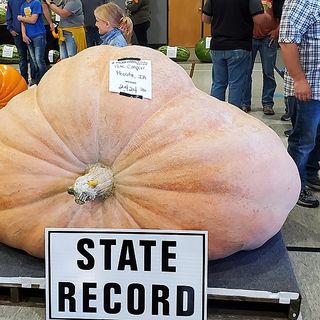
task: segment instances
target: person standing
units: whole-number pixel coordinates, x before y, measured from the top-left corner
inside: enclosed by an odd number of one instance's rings
[[[85,31],[84,26],[84,18],[82,5],[81,0],[65,0],[61,1],[58,6],[53,0],[46,0],[47,3],[50,9],[58,15],[60,16],[60,20],[58,29],[60,58],[63,59],[73,56],[84,49],[87,48]]]
[[[131,19],[125,15],[121,8],[115,3],[109,3],[100,6],[95,9],[94,13],[99,34],[101,35],[102,45],[110,45],[119,47],[123,47],[128,45],[131,41],[132,32],[133,28]]]
[[[28,60],[28,52],[27,43],[23,42],[21,30],[21,22],[17,18],[20,14],[20,10],[22,5],[26,0],[8,0],[7,5],[6,20],[7,26],[7,30],[9,31],[13,38],[14,43],[17,49],[19,56],[19,67],[20,73],[27,83],[29,83]],[[34,65],[32,60],[30,60],[30,77],[31,75],[30,86],[36,82],[35,77],[36,79],[36,68]]]
[[[212,82],[211,95],[223,101],[225,100],[226,90],[229,86],[229,91],[228,102],[240,108],[242,93],[244,89],[246,79],[245,75],[249,67],[251,57],[253,25],[254,21],[258,25],[265,26],[271,22],[271,17],[264,13],[264,8],[259,0],[207,0],[202,11],[202,20],[204,23],[211,24],[211,32],[212,36],[210,46],[213,63],[212,74]]]
[[[17,16],[17,20],[21,22],[21,28],[23,41],[27,44],[31,59],[36,67],[37,72],[35,80],[37,85],[47,70],[45,59],[46,35],[44,24],[42,18],[43,11],[41,2],[38,0],[26,0],[22,5],[20,10],[21,14]]]
[[[101,5],[106,4],[110,1],[107,0],[81,0],[82,2],[83,11],[84,17],[84,24],[85,28],[86,36],[87,47],[90,47],[101,44],[101,39],[97,28],[95,25],[96,19],[95,21],[94,11],[97,7]]]
[[[320,156],[320,4],[319,0],[286,0],[284,4],[280,25],[279,41],[286,69],[284,79],[284,84],[285,96],[294,96],[296,104],[293,109],[294,114],[291,114],[293,130],[288,139],[288,151],[291,156],[297,165],[299,171],[301,182],[301,191],[297,205],[305,207],[314,208],[319,206],[319,201],[307,187],[308,186],[315,189],[320,189],[320,180],[318,175]]]
[[[263,76],[262,104],[264,115],[275,115],[273,108],[274,104],[274,95],[276,87],[276,83],[274,73],[274,68],[276,64],[279,30],[279,23],[281,14],[274,11],[273,0],[262,0],[262,3],[266,12],[272,17],[272,22],[265,28],[254,23],[252,50],[251,55],[251,61],[244,92],[243,93],[241,105],[242,110],[246,112],[251,112],[252,84],[252,73],[257,53],[259,52],[261,60]]]
[[[147,32],[150,27],[151,23],[150,6],[150,0],[125,0],[125,8],[127,12],[133,23],[133,30],[137,39],[138,44],[142,46],[148,46],[148,39]]]

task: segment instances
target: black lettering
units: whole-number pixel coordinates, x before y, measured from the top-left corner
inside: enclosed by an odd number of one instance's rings
[[[113,303],[113,307],[111,304],[111,290],[113,290],[114,294],[121,294],[121,288],[119,284],[115,283],[107,283],[104,287],[104,311],[109,314],[116,314],[120,312],[121,310],[121,303],[117,302]]]
[[[90,307],[90,300],[96,300],[96,294],[90,294],[90,289],[92,288],[96,288],[98,284],[94,283],[88,283],[84,282],[83,285],[83,312],[94,313],[97,311],[96,307]]]
[[[129,313],[135,315],[141,315],[145,310],[145,289],[143,285],[137,283],[133,283],[128,286],[127,297],[127,308]],[[137,301],[137,306],[135,309],[135,290],[139,291],[138,292]]]
[[[161,302],[162,306],[162,315],[169,315],[169,301],[167,300],[169,296],[169,289],[167,286],[161,285],[152,285],[152,315],[159,315],[159,305]]]
[[[144,271],[151,271],[151,248],[152,246],[156,246],[156,241],[152,240],[140,240],[140,241],[139,245],[144,247]]]
[[[76,312],[76,301],[74,297],[75,291],[75,286],[73,283],[67,282],[59,282],[58,285],[58,296],[59,312],[65,312],[66,310],[66,300],[68,300],[69,304],[69,312]]]
[[[176,253],[170,253],[169,250],[170,247],[176,247],[176,241],[163,241],[162,244],[162,271],[165,272],[176,272],[176,267],[174,266],[169,266],[169,259],[176,259]]]
[[[116,240],[112,239],[101,239],[99,244],[104,246],[104,270],[111,270],[111,258],[112,256],[111,251],[111,247],[115,245],[116,245]]]
[[[94,268],[95,262],[94,257],[85,249],[85,245],[88,248],[94,248],[94,244],[93,240],[85,238],[86,239],[80,239],[77,244],[77,248],[78,252],[84,256],[87,260],[86,264],[84,261],[85,260],[77,260],[77,264],[80,269],[85,270],[90,270]]]
[[[177,286],[177,306],[176,315],[179,316],[189,316],[193,315],[194,311],[194,290],[192,287],[188,286]],[[183,308],[185,304],[184,301],[184,297],[188,298],[187,299],[187,308],[185,311]]]
[[[126,266],[129,266],[132,272],[133,271],[137,271],[137,264],[134,250],[134,246],[132,240],[124,240],[122,246],[119,260],[118,269],[119,270],[124,270]],[[128,255],[128,259],[127,257]]]

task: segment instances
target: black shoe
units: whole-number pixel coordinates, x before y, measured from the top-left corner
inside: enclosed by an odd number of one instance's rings
[[[284,133],[285,136],[288,137],[289,137],[293,130],[294,129],[288,129],[290,130],[285,130]]]
[[[316,177],[307,178],[307,182],[306,183],[308,187],[315,190],[320,191],[320,178],[318,176],[314,176]]]
[[[319,206],[319,202],[312,192],[306,189],[300,192],[300,195],[297,204],[300,206],[310,208],[315,208]]]
[[[286,113],[282,115],[280,119],[282,120],[280,121],[290,121],[291,119],[290,115],[287,113]]]

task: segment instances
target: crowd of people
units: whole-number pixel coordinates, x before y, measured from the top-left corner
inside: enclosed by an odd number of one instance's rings
[[[319,207],[319,201],[311,191],[311,189],[320,191],[319,166],[320,154],[320,0],[308,0],[304,1],[296,0],[207,0],[203,8],[202,21],[211,25],[212,38],[210,46],[213,64],[211,95],[221,100],[225,100],[227,87],[229,92],[227,101],[246,112],[251,112],[251,101],[252,71],[257,52],[259,51],[262,63],[263,75],[262,109],[265,115],[274,115],[273,99],[276,86],[274,71],[278,44],[281,49],[285,66],[284,79],[284,94],[287,113],[283,116],[282,120],[291,119],[292,125],[288,139],[288,151],[296,164],[301,178],[301,190],[297,205],[312,208]]]
[[[11,34],[19,54],[19,65],[21,74],[30,85],[38,84],[48,68],[48,42],[52,40],[52,32],[54,32],[58,23],[57,41],[61,60],[73,56],[87,47],[98,45],[110,45],[123,47],[131,43],[132,34],[134,31],[139,45],[148,46],[147,30],[150,26],[150,0],[124,0],[125,11],[116,4],[107,0],[8,0],[7,7],[7,29]],[[30,60],[30,79],[29,83],[28,62]],[[55,22],[52,18],[52,12],[58,18]]]

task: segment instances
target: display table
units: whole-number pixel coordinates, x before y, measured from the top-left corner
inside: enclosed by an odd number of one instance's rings
[[[254,308],[254,304],[259,305],[271,304],[273,309],[279,308],[287,314],[287,319],[293,320],[298,318],[300,308],[301,298],[298,286],[288,254],[280,232],[263,246],[258,249],[246,252],[239,252],[227,258],[214,261],[209,261],[208,268],[208,308],[211,309],[217,306],[220,308],[223,301],[226,309],[243,304],[250,303]],[[45,276],[44,261],[33,257],[21,251],[10,248],[4,245],[0,244],[0,287],[10,288],[11,299],[18,301],[21,295],[18,290],[21,288],[32,288],[44,291],[45,285]]]

